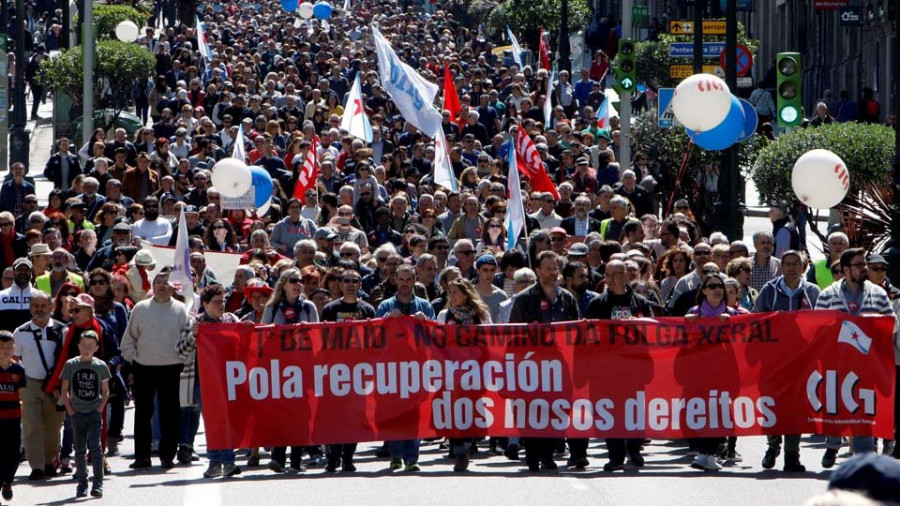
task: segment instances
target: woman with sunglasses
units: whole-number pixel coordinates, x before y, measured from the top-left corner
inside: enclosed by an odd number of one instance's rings
[[[446,283],[446,294],[447,304],[446,308],[441,310],[437,317],[438,322],[450,325],[490,325],[492,322],[488,306],[483,302],[470,281],[458,277]],[[449,438],[450,450],[456,461],[454,468],[454,472],[463,472],[467,470],[469,463],[469,449],[474,442],[474,438]]]
[[[322,315],[322,322],[346,322],[366,320],[375,318],[375,310],[373,306],[358,298],[361,285],[361,277],[358,272],[351,270],[344,270],[338,277],[341,295],[323,308]],[[337,471],[337,467],[341,466],[342,472],[353,472],[357,469],[353,461],[357,446],[356,442],[347,444],[332,444],[328,445],[326,472],[333,473]],[[365,420],[365,399],[361,399],[361,404],[350,406],[357,409],[347,409],[348,419],[360,418]]]
[[[684,318],[687,323],[692,323],[701,318],[713,318],[722,321],[738,315],[739,311],[728,305],[726,294],[725,276],[719,273],[704,274],[696,299],[696,305],[690,309]],[[716,456],[719,451],[719,447],[724,441],[720,436],[713,438],[692,438],[691,447],[697,450],[698,454],[691,464],[693,468],[709,471],[721,470],[722,466],[717,461]]]
[[[117,340],[120,344],[128,322],[128,312],[124,304],[115,300],[115,293],[112,286],[112,277],[109,272],[101,268],[96,268],[88,273],[88,288],[87,293],[94,298],[94,317],[108,326]],[[124,424],[125,402],[127,392],[123,389],[111,388],[109,402],[110,418],[107,439],[107,456],[118,456],[118,444],[123,440],[122,431]]]
[[[295,268],[290,268],[281,273],[274,287],[272,296],[265,308],[260,323],[264,325],[270,324],[283,325],[288,325],[306,322],[315,323],[319,321],[317,310],[314,304],[302,295],[303,289],[301,271]],[[276,473],[284,473],[286,462],[286,447],[275,447],[272,451],[271,460],[268,465],[269,469]],[[291,446],[290,451],[290,468],[297,472],[305,472],[306,468],[301,459],[302,446]]]
[[[476,246],[476,252],[479,256],[483,253],[490,253],[497,255],[506,250],[507,238],[507,234],[506,229],[500,218],[495,217],[488,220],[487,225],[482,229],[481,239]]]
[[[204,242],[210,250],[218,252],[238,252],[240,248],[238,243],[238,239],[232,228],[231,224],[226,220],[219,218],[212,221],[211,225],[207,228],[206,233],[204,238]]]

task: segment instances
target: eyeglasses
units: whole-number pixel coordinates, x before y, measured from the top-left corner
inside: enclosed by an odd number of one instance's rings
[[[379,257],[381,258],[377,258],[377,262],[379,263],[383,263],[387,261],[387,257]]]
[[[704,288],[716,290],[719,289],[723,289],[724,291],[724,284],[720,283],[711,283],[713,284],[709,284]]]
[[[371,194],[371,192],[361,192],[360,195],[362,197],[370,196]]]
[[[709,251],[699,251],[695,250],[694,252],[694,256],[707,256],[711,255],[711,252]]]
[[[886,272],[886,267],[871,267],[868,269],[874,272]]]
[[[457,251],[456,254],[459,255],[463,255],[467,256],[472,255],[475,253],[474,250],[467,250],[465,251]]]
[[[340,255],[341,258],[352,258],[355,254],[356,253],[350,252],[344,252],[340,253]]]
[[[301,278],[297,278],[293,277],[292,278],[288,278],[286,281],[286,283],[295,284],[301,283]]]
[[[361,282],[360,278],[344,278],[340,280],[345,283],[352,284],[357,284]]]
[[[502,227],[498,224],[492,224],[488,226],[490,227],[488,228],[493,229],[501,229]]]
[[[218,226],[214,226],[213,225],[212,230],[219,230],[226,229],[227,231],[227,227],[220,225]]]
[[[352,217],[353,216],[353,212],[338,212],[338,216],[348,217]]]
[[[72,314],[79,314],[82,310],[82,308],[76,307],[72,308],[70,308],[69,311]]]
[[[503,208],[504,209],[496,209],[494,212],[494,214],[505,214],[507,213],[507,209]]]
[[[867,267],[867,265],[866,263],[852,263],[848,265],[851,267],[859,268],[863,268]]]
[[[556,243],[561,243],[565,241],[565,238],[563,237],[553,237],[552,239],[551,237],[551,242]]]
[[[449,245],[438,245],[433,248],[435,250],[439,250],[444,251],[449,250]]]
[[[105,285],[107,284],[106,280],[102,279],[95,279],[90,281],[90,286],[98,286]]]

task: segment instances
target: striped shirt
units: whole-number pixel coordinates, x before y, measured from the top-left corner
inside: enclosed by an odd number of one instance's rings
[[[895,315],[890,301],[885,290],[869,281],[865,281],[862,290],[861,298],[857,301],[851,296],[849,290],[845,289],[845,280],[841,279],[821,292],[816,303],[816,309],[835,310],[855,315],[867,314]]]
[[[24,370],[20,364],[16,363],[12,363],[8,368],[4,369],[0,368],[0,419],[13,419],[21,417],[21,410],[19,390],[26,387],[26,379]]]

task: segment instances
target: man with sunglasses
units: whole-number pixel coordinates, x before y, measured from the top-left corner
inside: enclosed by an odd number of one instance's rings
[[[840,265],[843,276],[842,280],[836,281],[821,292],[816,304],[816,310],[835,310],[854,315],[868,314],[895,315],[888,295],[882,288],[869,281],[869,272],[864,248],[851,248],[844,250],[840,257]],[[834,466],[838,451],[842,444],[842,438],[838,436],[826,436],[826,451],[822,459],[823,468],[828,469]],[[853,436],[852,447],[854,455],[876,451],[875,438],[868,436]],[[896,364],[900,365],[900,336],[894,332],[894,352]],[[889,445],[885,445],[885,453],[891,453],[893,449],[893,442]]]
[[[885,290],[895,308],[900,307],[900,303],[897,302],[900,297],[900,289],[892,285],[887,275],[888,264],[882,255],[872,254],[867,259],[869,275],[869,281]]]
[[[84,282],[82,277],[74,272],[68,270],[68,266],[72,262],[73,258],[69,252],[63,248],[57,248],[52,252],[51,259],[51,271],[37,277],[35,281],[35,288],[55,298],[63,284],[67,282],[74,284],[83,290],[84,286]]]
[[[704,276],[704,271],[706,264],[712,262],[712,247],[706,243],[697,243],[694,248],[693,254],[694,270],[679,279],[674,289],[669,301],[668,308],[671,315],[684,316],[673,312],[677,305],[680,307],[687,303],[678,304],[678,299],[685,295],[691,301],[694,300],[685,294],[695,291],[700,285]],[[689,310],[693,303],[683,310]],[[718,266],[716,270],[718,273]]]

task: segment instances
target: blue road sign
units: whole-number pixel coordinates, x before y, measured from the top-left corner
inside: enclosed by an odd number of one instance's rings
[[[669,56],[679,58],[689,58],[693,57],[693,43],[687,42],[683,43],[671,43],[669,47]],[[726,45],[725,42],[703,42],[703,58],[719,58]]]
[[[752,12],[754,9],[753,4],[753,0],[737,0],[737,11],[743,11]],[[720,7],[723,12],[727,10],[727,0],[720,0]]]
[[[660,88],[658,91],[658,126],[665,128],[672,127],[675,121],[675,117],[671,107],[671,105],[675,90],[674,88]]]

